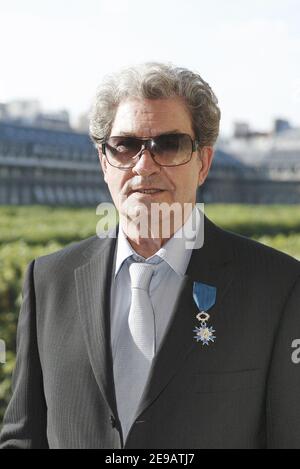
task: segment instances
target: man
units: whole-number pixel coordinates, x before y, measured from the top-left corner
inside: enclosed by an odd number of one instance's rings
[[[152,63],[130,68],[108,78],[99,89],[91,117],[90,132],[99,152],[100,163],[120,219],[115,237],[93,237],[31,262],[26,273],[18,331],[18,348],[12,398],[6,413],[0,441],[3,448],[300,448],[300,366],[295,358],[295,345],[300,337],[300,264],[290,257],[244,237],[222,230],[201,214],[195,204],[197,187],[205,182],[213,157],[213,147],[218,134],[220,114],[216,98],[208,84],[197,73],[169,65]],[[156,218],[152,207],[164,206]],[[163,225],[170,220],[169,234]],[[174,212],[166,210],[175,205]]]

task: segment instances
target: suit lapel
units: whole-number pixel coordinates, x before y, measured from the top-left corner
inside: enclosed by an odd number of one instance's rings
[[[177,302],[174,308],[173,316],[157,354],[153,362],[143,395],[136,413],[135,420],[156,399],[179,369],[188,355],[197,344],[193,337],[193,328],[197,325],[195,317],[198,311],[192,295],[194,280],[217,287],[217,295],[216,304],[208,311],[214,317],[222,313],[221,303],[233,280],[232,254],[230,242],[226,242],[226,236],[223,230],[217,227],[208,219],[204,216],[204,245],[199,249],[195,249],[192,254]],[[111,409],[113,415],[117,416],[117,409],[113,373],[113,365],[110,335],[110,299],[111,281],[116,243],[116,238],[106,238],[102,240],[95,236],[94,243],[82,254],[90,260],[77,268],[74,272],[79,313],[89,357],[92,368],[101,393]]]
[[[87,263],[77,268],[74,272],[79,313],[85,340],[92,369],[96,380],[102,394],[111,409],[113,415],[117,415],[116,401],[115,396],[110,335],[110,298],[111,280],[116,239],[112,238],[106,238],[102,240],[95,236],[94,244],[85,251],[83,255],[91,258]]]
[[[170,322],[163,341],[154,360],[144,392],[135,416],[135,420],[156,399],[179,369],[188,355],[198,345],[193,338],[193,329],[197,324],[196,315],[199,311],[193,299],[193,282],[197,281],[217,287],[217,296],[215,305],[209,311],[212,318],[222,314],[222,300],[228,291],[233,279],[233,262],[231,262],[231,253],[230,244],[224,242],[224,232],[213,224],[210,220],[204,217],[204,244],[202,248],[193,250],[192,254],[177,302],[174,308],[173,318]]]

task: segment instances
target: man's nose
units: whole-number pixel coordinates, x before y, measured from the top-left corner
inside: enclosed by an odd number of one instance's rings
[[[157,164],[154,159],[149,150],[144,148],[141,153],[137,162],[133,168],[132,167],[132,171],[140,175],[147,175],[160,172],[160,165]]]

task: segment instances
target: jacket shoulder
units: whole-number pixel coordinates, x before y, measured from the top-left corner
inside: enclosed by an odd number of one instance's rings
[[[269,269],[273,267],[276,268],[286,269],[298,276],[300,275],[300,262],[295,258],[285,253],[246,236],[218,227],[217,229],[232,253],[234,258],[238,259],[242,262],[259,265],[261,269],[265,268]]]
[[[107,237],[105,238],[101,238],[94,234],[93,236],[77,242],[72,243],[59,250],[47,255],[40,256],[35,259],[35,270],[41,272],[45,270],[50,273],[52,269],[59,275],[64,271],[72,269],[73,270],[77,267],[87,262],[93,255],[97,255],[99,253],[109,245],[111,245],[111,238]]]

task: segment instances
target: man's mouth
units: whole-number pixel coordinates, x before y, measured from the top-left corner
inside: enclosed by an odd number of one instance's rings
[[[137,189],[129,192],[129,196],[130,195],[134,193],[151,194],[155,194],[160,193],[165,191],[161,189],[157,189],[153,188],[155,189]]]

